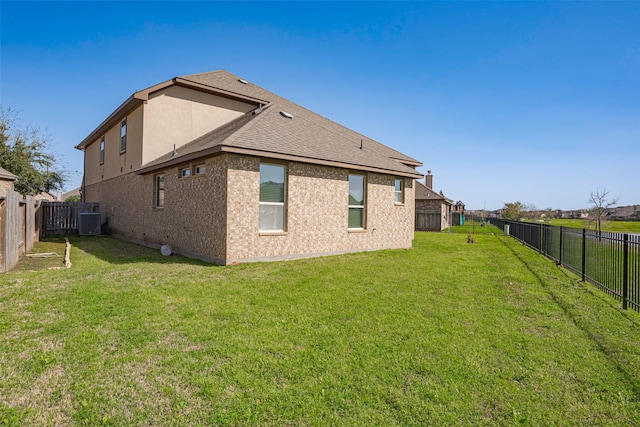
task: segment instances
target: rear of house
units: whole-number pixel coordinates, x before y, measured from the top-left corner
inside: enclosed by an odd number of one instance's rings
[[[76,147],[85,151],[84,201],[99,201],[109,229],[116,236],[152,246],[168,244],[177,252],[221,264],[236,262],[288,258],[386,248],[407,248],[411,246],[414,228],[414,179],[422,176],[415,169],[420,162],[340,125],[224,71],[219,71],[176,78],[134,94]]]

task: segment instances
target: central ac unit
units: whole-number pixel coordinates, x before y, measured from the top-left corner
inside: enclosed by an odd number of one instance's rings
[[[78,213],[78,231],[80,236],[87,235],[101,235],[101,220],[100,213],[85,212],[83,213]]]

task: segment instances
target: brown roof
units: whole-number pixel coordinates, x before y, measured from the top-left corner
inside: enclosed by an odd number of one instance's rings
[[[0,179],[15,181],[18,177],[12,173],[1,167],[0,168]]]
[[[358,169],[417,178],[422,176],[413,167],[422,166],[421,162],[341,125],[225,71],[215,71],[178,77],[135,94],[129,100],[136,99],[136,95],[145,92],[146,97],[155,90],[161,90],[171,84],[176,84],[250,102],[257,106],[255,110],[178,148],[177,153],[170,152],[138,168],[138,173],[144,173],[178,163],[221,152],[232,152]],[[90,143],[88,136],[77,148],[83,148]],[[123,111],[128,108],[120,106]]]
[[[418,181],[416,181],[415,194],[415,200],[440,200],[448,204],[452,204],[453,200],[449,199],[443,195],[434,191]]]

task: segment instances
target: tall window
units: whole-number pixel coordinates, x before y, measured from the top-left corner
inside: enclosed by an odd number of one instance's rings
[[[104,163],[105,145],[105,137],[103,136],[101,137],[100,146],[100,156],[99,161],[100,159],[100,164],[102,164]]]
[[[121,139],[120,152],[122,153],[126,151],[127,128],[127,119],[125,118],[121,123]]]
[[[349,181],[348,224],[348,228],[353,229],[365,229],[365,206],[366,208],[365,191],[366,179],[364,175],[359,175],[349,174]]]
[[[395,203],[404,203],[404,184],[402,179],[395,179]]]
[[[260,196],[259,209],[260,213],[259,222],[259,229],[262,231],[285,231],[286,200],[286,168],[284,165],[268,164],[260,164]]]
[[[164,207],[165,185],[164,178],[164,174],[160,174],[155,176],[154,189],[154,207]]]

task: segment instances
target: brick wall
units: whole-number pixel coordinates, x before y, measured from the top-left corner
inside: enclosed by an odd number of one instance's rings
[[[412,179],[405,179],[405,204],[394,204],[394,176],[367,173],[367,212],[366,229],[362,231],[349,231],[347,226],[348,214],[348,170],[339,168],[292,162],[288,162],[287,205],[287,229],[285,233],[272,234],[258,232],[259,212],[259,158],[231,154],[229,158],[228,262],[240,260],[253,260],[265,257],[283,257],[307,254],[320,254],[386,248],[411,248],[414,226],[414,191]]]
[[[169,244],[177,252],[222,264],[240,261],[387,248],[411,248],[414,228],[414,188],[412,179],[405,177],[405,204],[394,204],[394,176],[367,172],[367,211],[366,229],[362,231],[350,231],[347,226],[348,212],[348,170],[339,168],[292,162],[285,162],[288,170],[287,195],[287,230],[283,233],[270,234],[259,232],[259,158],[233,154],[224,154],[206,159],[206,172],[204,176],[179,177],[179,169],[202,162],[186,163],[142,176],[131,173],[85,187],[85,200],[100,202],[103,221],[108,220],[110,230],[114,235],[142,243],[154,245]],[[159,172],[165,174],[165,205],[163,209],[153,208],[154,178]]]
[[[179,177],[179,169],[201,163],[203,161],[181,164],[155,173],[142,176],[131,173],[85,187],[85,201],[100,201],[103,222],[108,219],[109,231],[117,237],[155,246],[166,244],[170,245],[174,251],[205,259],[212,262],[222,263],[225,258],[226,178],[226,160],[223,155],[205,160],[206,172],[203,176]],[[154,178],[159,173],[165,174],[165,208],[154,208]]]

